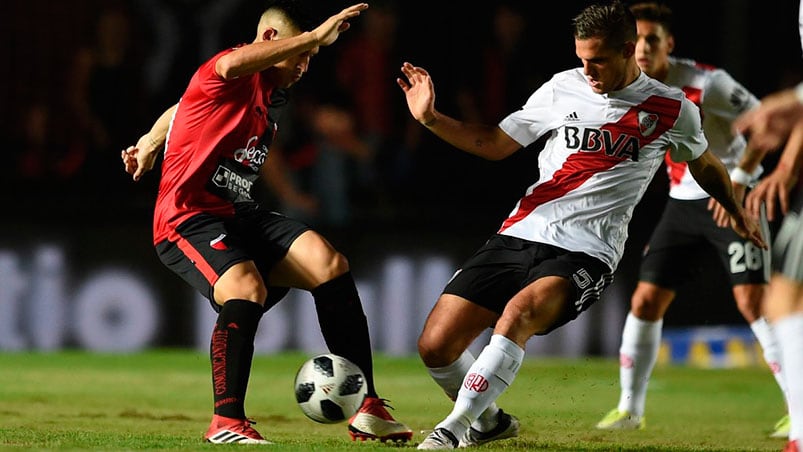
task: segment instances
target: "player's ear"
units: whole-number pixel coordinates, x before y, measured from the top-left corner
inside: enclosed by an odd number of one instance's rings
[[[623,57],[626,59],[631,57],[635,54],[636,44],[634,41],[626,41],[623,48]]]
[[[672,53],[674,49],[675,45],[674,36],[670,35],[667,38],[667,43],[668,53]]]
[[[277,30],[276,29],[271,27],[267,27],[264,31],[262,37],[263,41],[268,41],[273,39],[275,38],[277,34]]]

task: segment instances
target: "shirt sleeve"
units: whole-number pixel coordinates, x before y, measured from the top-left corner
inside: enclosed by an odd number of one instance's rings
[[[743,113],[757,106],[760,102],[758,98],[733,78],[730,74],[723,70],[717,69],[712,72],[707,82],[702,103],[702,108],[705,114],[712,114],[725,119],[730,122]]]
[[[234,51],[237,47],[224,50],[218,53],[201,65],[196,72],[194,76],[197,80],[197,89],[205,96],[211,98],[223,98],[234,95],[241,95],[243,91],[251,89],[251,83],[253,75],[249,76],[243,76],[230,80],[226,80],[216,73],[216,62],[223,56]]]
[[[672,161],[677,162],[681,162],[694,160],[701,156],[708,148],[708,142],[703,132],[699,109],[695,104],[684,97],[682,100],[680,114],[673,128],[669,130],[672,144],[669,151]]]
[[[553,107],[555,99],[553,86],[554,78],[545,83],[532,94],[522,108],[510,114],[499,123],[500,128],[523,147],[530,145],[552,128]]]

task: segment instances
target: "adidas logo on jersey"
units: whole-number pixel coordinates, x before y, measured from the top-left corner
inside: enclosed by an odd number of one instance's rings
[[[576,112],[572,112],[564,118],[564,121],[570,122],[575,121],[579,121],[579,118],[577,113]]]

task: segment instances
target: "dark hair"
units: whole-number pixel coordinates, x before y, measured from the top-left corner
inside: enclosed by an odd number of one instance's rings
[[[636,3],[630,6],[630,10],[633,14],[636,20],[644,20],[660,24],[666,32],[671,32],[672,28],[672,10],[665,4],[654,2],[644,2],[640,3]]]
[[[301,1],[297,0],[267,0],[265,4],[263,11],[267,11],[271,9],[276,9],[282,11],[287,18],[301,31],[309,31],[317,26],[317,19],[314,12]]]
[[[622,49],[627,41],[635,42],[637,38],[637,31],[634,15],[619,0],[615,0],[607,5],[596,4],[587,7],[583,10],[573,19],[574,37],[578,39],[602,38],[608,47]]]

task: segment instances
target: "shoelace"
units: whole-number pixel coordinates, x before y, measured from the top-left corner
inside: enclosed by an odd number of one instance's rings
[[[388,402],[390,401],[388,399],[380,398],[375,398],[376,402],[371,402],[371,405],[379,405],[383,407],[390,408],[391,410],[395,410],[394,406],[393,408]]]
[[[252,432],[257,433],[251,426],[256,424],[256,421],[246,418],[243,423],[237,426],[240,433]]]

